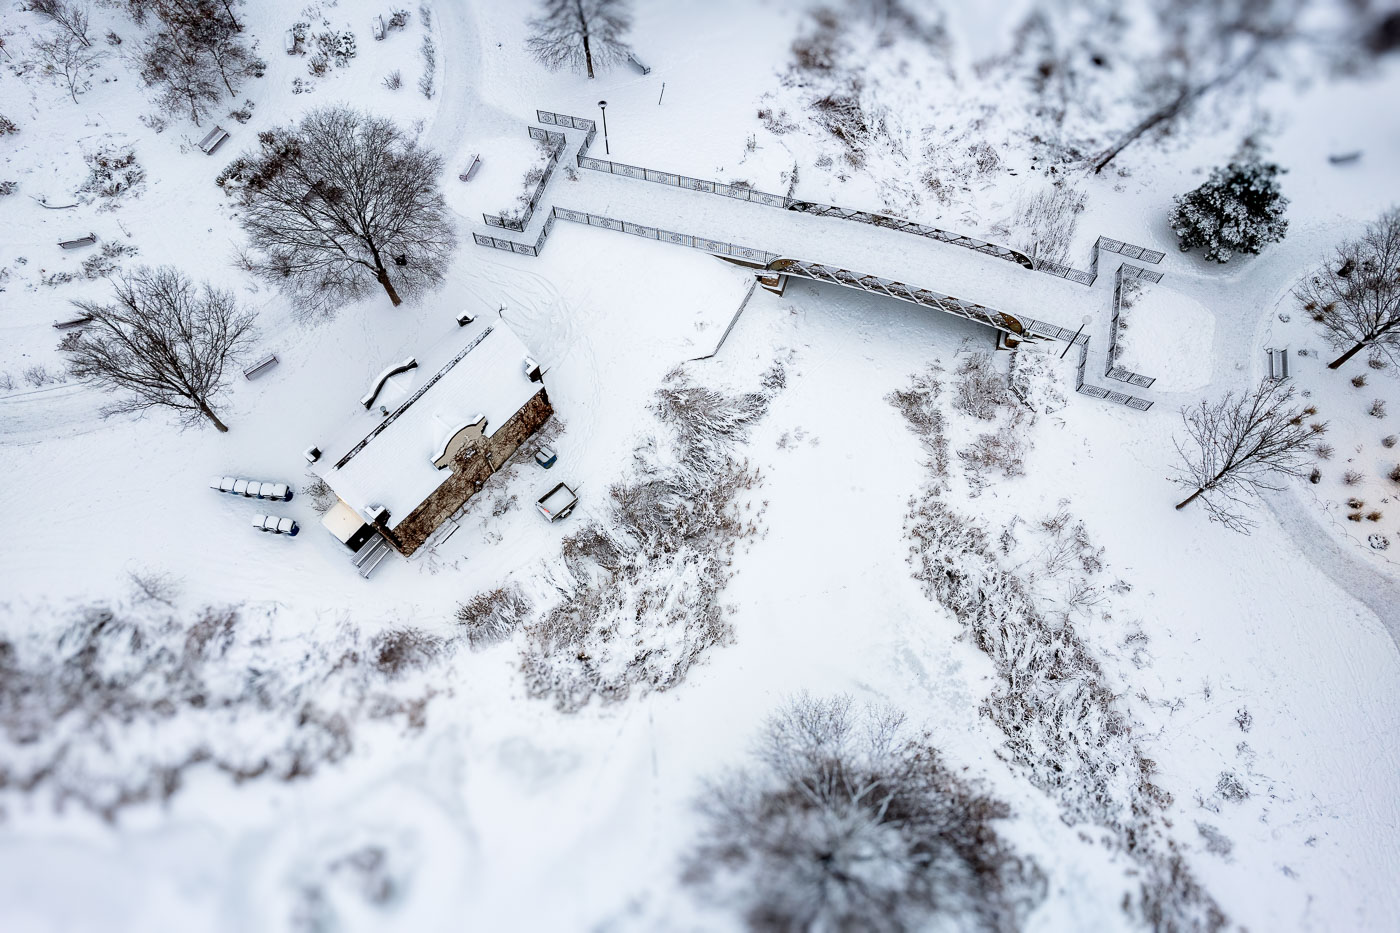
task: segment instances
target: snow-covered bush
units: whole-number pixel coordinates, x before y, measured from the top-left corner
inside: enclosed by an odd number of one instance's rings
[[[1079,217],[1085,206],[1086,196],[1080,189],[1060,183],[1045,188],[1033,195],[1024,192],[1018,197],[1013,215],[1007,227],[1015,245],[1038,261],[1067,264]]]
[[[89,280],[108,277],[117,271],[120,265],[119,260],[124,257],[136,255],[139,251],[138,247],[113,240],[107,240],[102,243],[100,250],[83,261],[81,267],[84,277]]]
[[[455,620],[463,627],[470,644],[473,648],[483,647],[510,637],[532,610],[532,606],[518,585],[512,584],[482,592],[458,607]]]
[[[108,143],[83,156],[89,168],[89,176],[78,190],[82,193],[107,200],[99,206],[99,210],[110,210],[115,208],[122,197],[139,193],[144,184],[145,172],[137,159],[132,146]]]
[[[11,119],[0,113],[0,136],[4,136],[18,133],[18,126]]]
[[[956,377],[953,401],[954,409],[984,421],[996,419],[998,413],[1010,398],[1009,386],[1005,377],[993,366],[991,355],[983,350],[964,355],[955,373]]]
[[[803,695],[769,719],[755,752],[752,769],[732,771],[709,786],[697,804],[704,819],[703,833],[687,861],[686,878],[717,903],[737,908],[753,930],[897,930],[935,928],[1000,931],[1018,929],[1028,911],[1044,897],[1044,877],[1034,864],[1016,854],[997,834],[994,823],[1011,815],[1008,807],[953,771],[924,735],[910,734],[902,715],[890,710],[853,710],[849,696],[820,701]]]
[[[186,606],[171,589],[138,588],[131,599],[119,605],[86,605],[73,610],[8,606],[0,646],[0,799],[43,794],[59,807],[72,803],[112,821],[126,807],[172,797],[191,768],[211,768],[239,782],[266,777],[290,781],[311,775],[324,765],[344,759],[355,748],[356,732],[379,720],[411,731],[423,727],[433,690],[414,674],[415,665],[437,668],[448,655],[449,643],[428,646],[420,635],[400,632],[369,640],[348,626],[330,634],[301,631],[273,609]]]
[[[1006,738],[1001,753],[1057,802],[1066,822],[1094,824],[1110,830],[1114,843],[1140,864],[1142,885],[1124,908],[1155,929],[1218,930],[1225,922],[1220,909],[1196,881],[1164,835],[1159,813],[1173,798],[1153,781],[1155,766],[1138,749],[1121,693],[1076,628],[1082,620],[1107,621],[1111,616],[1110,595],[1127,590],[1127,583],[1106,578],[1102,552],[1064,506],[1038,523],[1011,522],[998,533],[986,529],[986,517],[960,514],[944,496],[958,478],[931,469],[923,492],[913,500],[906,523],[913,573],[929,597],[953,613],[965,628],[973,644],[990,658],[998,678],[981,709]],[[891,398],[927,447],[946,442],[946,432],[978,427],[975,406],[955,408],[965,423],[935,416],[938,392],[924,380]],[[1139,654],[1139,629],[1122,641]],[[964,477],[975,488],[976,476]]]
[[[611,487],[603,516],[567,538],[563,551],[563,579],[555,584],[565,595],[559,604],[525,626],[522,668],[530,695],[551,698],[562,711],[578,710],[596,696],[606,701],[624,700],[634,687],[662,690],[678,685],[707,650],[733,637],[723,597],[735,546],[757,529],[758,514],[745,511],[741,499],[758,481],[758,474],[735,457],[735,449],[765,411],[782,378],[774,372],[766,378],[764,392],[732,394],[695,384],[678,370],[669,375],[653,405],[667,438],[636,450],[637,474]]]
[[[1289,224],[1283,215],[1289,201],[1282,194],[1277,177],[1283,170],[1276,164],[1251,159],[1215,169],[1209,180],[1188,194],[1176,197],[1168,220],[1179,241],[1181,251],[1204,247],[1206,259],[1225,264],[1235,253],[1258,254],[1264,245],[1283,240]]]

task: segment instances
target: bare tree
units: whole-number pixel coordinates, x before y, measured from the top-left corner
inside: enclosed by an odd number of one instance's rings
[[[1275,380],[1266,380],[1249,392],[1237,396],[1231,391],[1215,402],[1204,401],[1181,412],[1187,435],[1174,441],[1182,462],[1173,481],[1194,490],[1175,507],[1179,511],[1199,497],[1213,519],[1236,531],[1247,531],[1253,525],[1242,509],[1262,491],[1277,489],[1276,478],[1300,475],[1317,439],[1326,429],[1325,423],[1308,420],[1317,414],[1312,406],[1300,409],[1293,405],[1295,390]]]
[[[162,89],[158,101],[162,108],[172,112],[188,109],[196,126],[214,103],[221,99],[220,82],[231,96],[238,93],[238,79],[249,73],[261,73],[254,69],[258,64],[241,37],[243,27],[234,14],[234,0],[126,0],[125,6],[139,25],[152,18],[158,26],[143,44],[140,57],[142,77],[148,85]]]
[[[78,301],[72,303],[92,319],[85,329],[66,338],[60,348],[68,355],[71,374],[80,379],[91,379],[106,389],[123,393],[123,397],[104,411],[110,414],[164,408],[176,411],[187,424],[206,417],[221,433],[228,430],[212,409],[216,399],[226,388],[225,369],[250,347],[254,334],[254,314],[240,310],[232,293],[204,284],[198,287],[175,267],[143,268],[116,279],[113,303]]]
[[[628,0],[543,0],[541,14],[528,21],[532,36],[527,41],[527,49],[543,64],[553,70],[566,66],[574,68],[584,65],[590,79],[595,77],[595,62],[601,67],[626,58],[628,48],[621,38],[632,25]]]
[[[28,12],[32,12],[47,18],[69,34],[84,47],[92,45],[88,36],[89,20],[89,12],[87,6],[71,5],[61,0],[27,0],[24,9]]]
[[[698,804],[707,826],[688,861],[687,880],[713,890],[717,900],[741,905],[751,930],[850,930],[895,931],[930,927],[996,931],[1018,929],[1025,913],[1043,896],[1044,878],[1032,863],[1020,859],[998,836],[991,823],[1009,815],[1009,809],[955,774],[923,737],[908,737],[900,714],[866,709],[864,715],[853,714],[849,697],[820,700],[802,696],[769,720],[756,749],[754,770],[733,772],[708,787]]]
[[[1269,52],[1297,37],[1295,28],[1303,0],[1179,0],[1155,6],[1159,18],[1158,31],[1165,41],[1160,55],[1144,63],[1143,92],[1151,107],[1148,113],[1093,160],[1094,173],[1100,172],[1124,150],[1138,140],[1155,133],[1163,133],[1207,96],[1243,81],[1247,76],[1269,74]]]
[[[201,120],[222,97],[213,67],[210,62],[189,43],[188,38],[171,29],[159,29],[142,43],[140,50],[141,76],[148,86],[158,89],[157,103],[166,112],[175,113],[187,110],[196,127],[201,125]]]
[[[104,52],[83,43],[70,32],[60,30],[50,37],[40,38],[33,43],[33,51],[36,59],[44,71],[52,76],[67,89],[73,101],[77,104],[78,95],[88,89],[90,75],[105,56]]]
[[[1336,370],[1363,348],[1371,347],[1396,361],[1400,361],[1400,208],[1392,208],[1369,225],[1359,239],[1343,243],[1317,273],[1298,287],[1296,294],[1304,308],[1323,329],[1325,337],[1334,348],[1346,350],[1328,366]]]
[[[295,128],[260,133],[258,151],[236,160],[219,180],[228,193],[241,199],[241,223],[253,247],[247,258],[249,268],[281,286],[303,312],[329,312],[342,303],[359,299],[378,282],[394,305],[441,282],[457,240],[437,180],[444,164],[440,156],[404,137],[393,122],[339,106],[310,111]]]

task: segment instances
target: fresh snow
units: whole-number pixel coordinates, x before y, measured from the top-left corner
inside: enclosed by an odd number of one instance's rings
[[[79,607],[100,604],[153,619],[236,603],[265,639],[242,648],[248,666],[273,666],[323,705],[345,700],[307,653],[346,650],[402,626],[452,638],[458,603],[514,582],[541,608],[557,597],[562,538],[606,513],[609,487],[630,476],[662,430],[648,406],[674,366],[712,352],[752,279],[700,252],[560,222],[538,260],[471,245],[483,213],[510,208],[537,148],[527,135],[536,107],[595,119],[606,97],[612,159],[783,192],[797,163],[800,197],[893,213],[989,239],[1021,196],[1051,183],[1020,147],[1019,110],[983,111],[972,68],[1008,48],[1022,14],[949,4],[947,60],[907,43],[883,50],[864,26],[851,35],[872,62],[866,98],[885,109],[906,150],[872,151],[860,170],[808,118],[785,65],[811,18],[803,2],[637,3],[631,41],[654,71],[643,77],[624,64],[589,80],[543,70],[524,53],[526,7],[491,2],[429,2],[438,60],[433,99],[418,93],[422,12],[375,43],[368,0],[322,4],[312,20],[357,33],[358,57],[318,79],[280,45],[298,10],[256,0],[239,9],[269,69],[239,92],[256,104],[249,122],[216,119],[232,136],[212,158],[194,147],[209,130],[175,118],[158,134],[139,119],[154,110],[132,67],[111,55],[78,105],[43,75],[4,75],[4,111],[22,130],[0,140],[0,179],[20,183],[0,204],[0,373],[0,458],[10,495],[0,588],[0,636],[23,646],[65,627]],[[911,575],[905,515],[927,480],[923,450],[888,397],[940,360],[945,378],[991,337],[972,323],[856,291],[794,279],[782,298],[757,290],[718,356],[686,370],[699,385],[749,392],[777,360],[788,380],[737,452],[762,478],[747,500],[758,529],[732,556],[733,643],[709,650],[680,686],[566,714],[524,692],[518,634],[396,683],[397,696],[428,695],[422,730],[361,714],[351,755],[305,779],[235,781],[211,768],[191,768],[171,800],[128,807],[113,825],[39,791],[0,790],[0,929],[137,931],[343,929],[742,929],[732,912],[696,900],[680,879],[682,858],[701,823],[691,805],[704,781],[742,762],[765,718],[794,693],[848,694],[901,708],[947,757],[1012,807],[998,831],[1047,873],[1047,896],[1026,924],[1036,931],[1140,929],[1120,908],[1139,867],[1094,825],[1073,825],[1003,752],[1004,737],[979,709],[997,680],[992,664]],[[1288,239],[1221,267],[1175,251],[1169,203],[1233,155],[1248,115],[1202,114],[1205,132],[1127,150],[1117,171],[1077,180],[1088,195],[1068,256],[1081,269],[1098,234],[1164,250],[1163,276],[1127,313],[1125,365],[1158,379],[1145,414],[1073,394],[1073,356],[1044,363],[1067,399],[1028,426],[1024,477],[993,477],[977,498],[956,502],[989,532],[1069,510],[1104,551],[1105,575],[1131,585],[1111,598],[1112,615],[1078,622],[1173,802],[1160,816],[1190,869],[1239,929],[1389,930],[1400,915],[1400,651],[1400,488],[1384,476],[1400,457],[1381,443],[1400,414],[1395,368],[1370,370],[1362,353],[1340,373],[1288,292],[1333,243],[1397,200],[1400,72],[1393,58],[1365,77],[1292,79],[1267,88],[1269,157],[1287,168]],[[407,390],[445,345],[487,326],[508,326],[541,365],[559,424],[558,463],[546,473],[526,459],[491,481],[444,545],[361,580],[304,495],[271,506],[209,491],[209,476],[261,476],[302,488],[310,479],[300,452],[340,424],[385,365],[417,355]],[[400,310],[375,296],[324,322],[299,322],[276,291],[236,267],[242,235],[214,177],[261,132],[336,101],[387,114],[446,159],[442,188],[460,219],[460,247],[443,288]],[[26,369],[63,370],[52,323],[73,316],[69,299],[106,297],[107,282],[83,277],[81,263],[108,242],[137,247],[123,264],[168,262],[229,289],[260,315],[259,355],[276,352],[281,364],[253,382],[236,375],[225,412],[230,434],[177,429],[163,416],[101,418],[101,394],[69,381],[26,383]],[[1105,350],[1115,258],[1106,253],[1092,290],[912,236],[579,171],[577,182],[557,171],[543,200],[882,275],[1073,328],[1086,313],[1094,354]],[[1302,480],[1267,498],[1249,537],[1213,526],[1168,480],[1180,406],[1245,387],[1266,373],[1265,348],[1283,346],[1335,449],[1317,486]],[[74,752],[93,775],[119,775],[204,742],[246,750],[277,738],[287,721],[248,709],[220,721],[180,716],[120,728]],[[61,211],[88,176],[85,153],[130,144],[146,174],[139,191]],[[555,526],[530,504],[561,480],[580,491],[579,509]],[[131,573],[177,580],[176,610],[132,599]],[[998,150],[1003,168],[987,176],[958,174],[968,143],[982,137]],[[5,49],[19,60],[43,21],[17,10],[5,17]],[[252,533],[248,518],[261,509],[302,523],[295,540]],[[130,49],[139,32],[113,10],[97,6],[93,41],[112,27]],[[1354,494],[1384,518],[1349,523],[1344,499]],[[802,125],[778,135],[756,116],[765,107]],[[68,254],[56,241],[93,231],[98,246]],[[940,197],[918,181],[928,162],[946,172]],[[1238,802],[1216,793],[1223,773],[1250,791]],[[1104,121],[1126,127],[1138,111],[1119,100]],[[484,161],[472,183],[456,180],[473,152]],[[1360,163],[1332,167],[1326,155],[1356,148]],[[1,735],[0,774],[21,756]],[[1207,831],[1231,840],[1228,855],[1209,851]],[[1384,418],[1365,413],[1375,397],[1390,401]],[[218,671],[239,684],[248,667]]]

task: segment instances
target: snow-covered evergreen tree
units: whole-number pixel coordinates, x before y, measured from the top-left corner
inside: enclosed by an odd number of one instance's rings
[[[1283,171],[1278,165],[1251,159],[1215,169],[1207,182],[1185,195],[1176,197],[1169,221],[1183,251],[1204,246],[1207,259],[1225,263],[1236,253],[1258,254],[1263,246],[1283,239],[1288,225],[1283,213],[1289,201],[1283,195],[1276,177]]]

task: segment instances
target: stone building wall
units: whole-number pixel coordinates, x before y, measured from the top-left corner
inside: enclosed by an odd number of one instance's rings
[[[546,422],[554,411],[542,385],[536,394],[486,441],[484,448],[463,448],[450,466],[451,475],[405,519],[392,529],[383,524],[376,525],[386,539],[405,556],[411,556],[436,529],[482,488],[487,479],[536,431]]]

